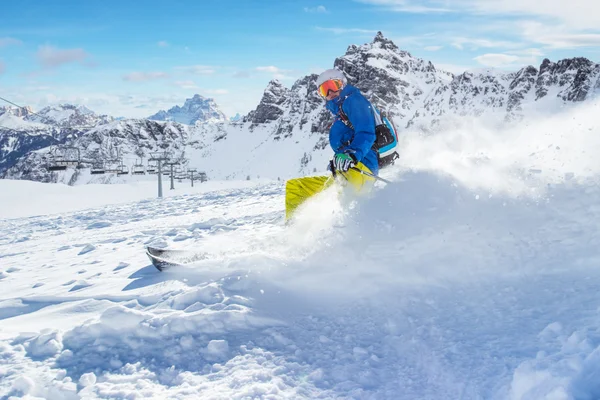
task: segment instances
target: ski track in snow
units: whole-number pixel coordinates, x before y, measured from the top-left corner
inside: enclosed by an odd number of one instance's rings
[[[404,173],[397,184],[385,186],[343,215],[331,191],[321,194],[289,227],[283,224],[283,186],[277,182],[247,189],[224,189],[198,195],[186,195],[45,216],[0,221],[4,234],[0,244],[0,399],[19,397],[58,399],[100,398],[317,399],[592,399],[600,397],[600,294],[599,249],[600,191],[596,182],[554,184],[543,196],[512,198],[466,189],[449,178],[429,173]],[[198,249],[207,255],[192,267],[174,268],[160,273],[153,268],[142,251],[149,244]]]

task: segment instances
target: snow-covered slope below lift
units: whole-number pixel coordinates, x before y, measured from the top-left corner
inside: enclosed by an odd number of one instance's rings
[[[164,198],[114,204],[111,193],[129,193],[131,188],[109,187],[102,197],[112,205],[89,204],[91,209],[0,221],[1,230],[13,232],[0,238],[0,375],[0,397],[80,398],[271,398],[316,399],[361,398],[394,399],[594,399],[599,397],[600,343],[598,248],[600,244],[600,184],[598,104],[584,109],[540,120],[528,126],[497,131],[477,125],[432,136],[410,135],[400,164],[384,174],[397,183],[379,188],[346,213],[334,190],[324,192],[305,207],[294,224],[283,225],[284,182],[223,182],[221,187]],[[200,250],[202,254],[195,266],[158,273],[143,255],[144,246],[151,243]],[[92,187],[35,184],[37,194],[63,190],[71,197],[89,196]],[[40,207],[25,201],[22,207]]]

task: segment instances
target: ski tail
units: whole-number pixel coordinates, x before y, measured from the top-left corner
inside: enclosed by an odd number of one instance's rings
[[[174,266],[184,266],[206,258],[206,254],[201,252],[178,249],[167,249],[148,246],[146,249],[146,254],[154,266],[160,271],[164,271],[164,270]]]

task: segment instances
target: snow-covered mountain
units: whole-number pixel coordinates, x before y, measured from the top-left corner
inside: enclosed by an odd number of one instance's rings
[[[429,133],[439,132],[461,123],[461,117],[485,118],[486,123],[501,125],[517,123],[528,116],[559,111],[591,98],[600,92],[600,65],[583,58],[568,59],[555,62],[544,60],[539,68],[528,66],[516,72],[504,72],[493,70],[469,71],[456,75],[437,69],[432,63],[413,56],[408,52],[402,50],[379,32],[372,42],[360,46],[350,45],[345,55],[334,60],[334,67],[344,71],[350,83],[356,86],[376,105],[390,114],[400,132],[411,129]],[[261,176],[292,176],[322,171],[331,154],[327,141],[328,126],[333,118],[323,107],[323,102],[316,93],[316,76],[312,74],[299,79],[289,89],[276,79],[269,83],[258,106],[246,116],[241,124],[225,124],[218,127],[199,126],[195,134],[202,138],[200,152],[188,152],[206,163],[212,176],[242,177],[250,171]],[[243,159],[230,160],[228,153],[234,145],[247,149]]]
[[[84,182],[92,182],[101,183],[110,181],[113,175],[102,175],[94,179],[90,178],[90,169],[100,167],[111,170],[117,170],[121,164],[128,168],[139,162],[147,163],[147,160],[157,153],[168,152],[173,159],[184,159],[188,135],[187,127],[176,122],[154,121],[142,119],[127,119],[97,126],[78,137],[68,141],[69,146],[79,149],[79,154],[82,168],[77,169],[71,168],[67,171],[58,174],[47,171],[47,166],[52,160],[52,153],[57,148],[48,148],[30,152],[19,160],[17,164],[6,170],[4,177],[11,179],[26,179],[44,182],[54,182],[58,181],[72,184],[85,177]]]
[[[206,98],[200,95],[196,94],[191,98],[187,99],[182,107],[178,106],[173,107],[167,111],[162,110],[151,116],[147,119],[159,121],[173,121],[188,125],[193,125],[199,122],[222,122],[227,120],[226,116],[220,110],[218,106],[212,98]]]
[[[378,107],[388,112],[402,136],[409,131],[432,134],[450,129],[465,122],[464,118],[481,118],[489,125],[509,125],[538,114],[556,113],[595,97],[600,91],[600,65],[583,58],[564,59],[554,63],[545,59],[539,67],[527,66],[516,72],[508,72],[486,69],[472,70],[456,75],[438,69],[430,62],[413,56],[401,49],[379,32],[371,43],[349,46],[345,54],[334,61],[334,67],[344,71],[350,83],[356,86]],[[205,171],[213,178],[244,178],[251,176],[283,178],[323,171],[331,154],[328,145],[328,126],[333,120],[316,91],[316,73],[299,78],[289,89],[277,80],[269,82],[257,107],[238,121],[228,121],[211,99],[196,95],[186,101],[183,107],[175,106],[167,112],[163,111],[149,118],[183,122],[186,126],[178,127],[177,151],[184,152],[189,165]],[[28,178],[23,172],[31,169],[25,159],[5,176]],[[123,152],[138,154],[136,138],[123,136]],[[138,120],[130,123],[131,132],[147,129]],[[145,148],[160,148],[160,143],[152,144],[150,138]],[[102,130],[95,133],[98,141],[103,133],[111,130]],[[156,125],[154,129],[160,130],[168,125]],[[109,156],[105,150],[101,156]]]
[[[26,116],[25,120],[42,123],[56,127],[76,129],[89,129],[98,125],[109,123],[115,119],[107,115],[99,115],[82,105],[60,104],[58,105],[48,106],[35,113],[31,113]]]
[[[49,151],[49,146],[65,144],[74,140],[93,127],[107,123],[113,120],[111,116],[97,114],[83,106],[78,106],[67,104],[62,104],[54,106],[48,106],[37,112],[33,112],[30,107],[5,107],[0,110],[0,176],[8,177],[4,172],[16,163],[21,162],[21,170],[27,171],[38,167],[33,165],[26,166],[25,156],[34,151],[45,148]]]
[[[0,106],[0,116],[1,116],[5,114],[9,114],[18,117],[24,117],[28,115],[33,112],[32,108],[28,106],[21,107],[9,106]]]

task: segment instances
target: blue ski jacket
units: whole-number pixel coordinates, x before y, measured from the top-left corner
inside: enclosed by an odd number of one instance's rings
[[[372,147],[376,140],[375,125],[375,121],[371,104],[360,92],[356,87],[350,85],[346,85],[337,98],[327,101],[326,106],[328,110],[334,114],[336,118],[330,129],[329,136],[329,143],[335,153],[352,153],[358,162],[362,162],[365,166],[369,168],[373,174],[378,174],[378,156],[376,152]],[[350,124],[344,123],[340,107],[341,107]]]

